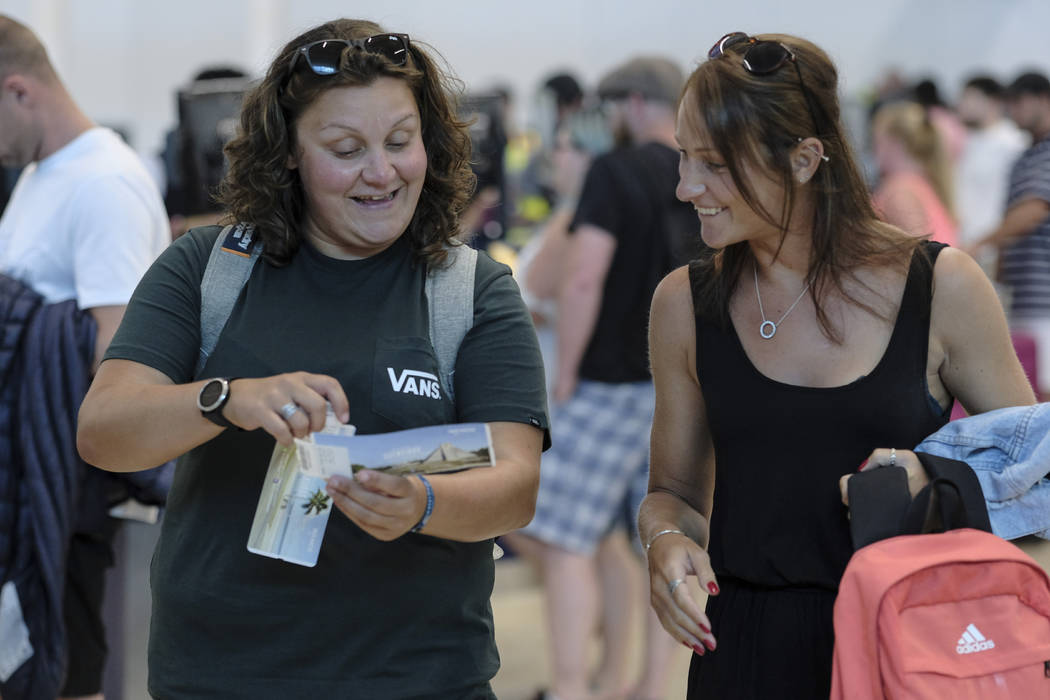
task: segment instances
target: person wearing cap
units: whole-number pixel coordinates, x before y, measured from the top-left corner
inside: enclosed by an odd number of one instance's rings
[[[586,174],[572,221],[557,292],[557,355],[552,397],[554,447],[542,461],[536,518],[521,532],[531,540],[542,564],[553,674],[549,696],[564,700],[620,696],[627,690],[628,655],[633,645],[628,629],[638,590],[638,561],[626,544],[624,522],[633,520],[647,487],[649,433],[653,415],[654,396],[646,349],[649,304],[657,283],[681,260],[673,238],[680,219],[698,242],[696,219],[675,197],[677,154],[674,139],[674,114],[683,79],[682,71],[668,59],[638,56],[603,77],[597,91],[608,106],[612,127],[631,143],[597,157]],[[648,639],[645,669],[630,695],[636,697],[662,697],[670,640],[653,617],[651,628],[660,636]],[[602,609],[603,658],[595,674],[588,673],[590,637]],[[629,562],[623,566],[609,565],[613,561]]]
[[[975,252],[986,246],[996,246],[1000,252],[1000,281],[1010,292],[1009,318],[1011,330],[1032,336],[1036,340],[1038,390],[1045,398],[1050,392],[1050,81],[1044,74],[1030,72],[1019,75],[1007,89],[1007,111],[1011,119],[1032,137],[1032,145],[1018,158],[1011,171],[1005,214],[998,227],[975,245]]]

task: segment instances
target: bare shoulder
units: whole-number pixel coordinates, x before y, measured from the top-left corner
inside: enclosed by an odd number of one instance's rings
[[[992,349],[1009,346],[1009,335],[1004,312],[990,280],[977,263],[966,252],[946,247],[938,256],[933,270],[933,292],[930,327],[931,350],[940,349],[945,357],[956,361],[971,356],[980,351],[989,357]]]
[[[934,270],[934,287],[930,333],[930,370],[936,371],[948,391],[959,400],[969,413],[974,414],[1007,406],[1031,404],[1035,399],[1012,345],[1004,312],[990,280],[974,260],[964,252],[948,248],[940,252]]]
[[[688,266],[682,266],[672,271],[660,282],[655,291],[652,304],[654,314],[658,311],[662,315],[675,316],[677,321],[684,317],[691,318],[694,314]]]
[[[696,345],[694,310],[688,268],[684,266],[669,273],[659,284],[654,294],[651,308],[649,337],[650,347],[650,358],[654,368],[665,366],[669,363],[675,365],[683,362],[682,366],[692,368],[695,362]]]
[[[998,303],[994,290],[988,277],[978,264],[966,252],[950,247],[942,250],[936,260],[933,277],[933,311],[935,316],[940,312],[973,314],[973,303]]]
[[[692,334],[694,312],[688,266],[682,266],[669,273],[659,284],[654,293],[651,311],[651,322],[654,331],[659,330],[661,340],[665,339],[665,334],[673,335],[687,331]]]

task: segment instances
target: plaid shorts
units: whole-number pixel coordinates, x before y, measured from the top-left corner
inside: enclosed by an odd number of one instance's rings
[[[552,411],[551,430],[553,447],[542,456],[540,483],[535,517],[523,532],[548,544],[583,554],[593,553],[600,540],[622,521],[628,521],[629,531],[634,532],[633,520],[648,488],[649,441],[654,409],[654,390],[651,381],[616,384],[580,380],[575,396]]]

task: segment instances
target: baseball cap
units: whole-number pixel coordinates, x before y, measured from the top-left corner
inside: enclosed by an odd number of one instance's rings
[[[670,60],[661,57],[649,56],[641,56],[630,60],[611,71],[600,81],[597,89],[599,97],[606,99],[618,99],[633,94],[637,94],[648,100],[659,101],[675,104],[678,100],[684,83],[684,76],[680,68]]]

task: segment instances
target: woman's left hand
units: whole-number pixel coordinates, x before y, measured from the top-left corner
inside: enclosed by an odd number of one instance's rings
[[[929,484],[929,479],[924,468],[915,453],[909,450],[898,450],[894,448],[879,448],[874,450],[862,464],[858,471],[866,471],[876,468],[893,466],[903,468],[907,473],[910,496],[914,498],[922,488]],[[847,474],[840,478],[841,499],[844,505],[848,506],[848,487],[847,483],[852,474]]]
[[[363,468],[352,477],[334,476],[328,479],[327,490],[337,508],[362,529],[377,539],[384,541],[394,540],[407,532],[419,522],[426,507],[426,490],[419,478],[389,474]]]

